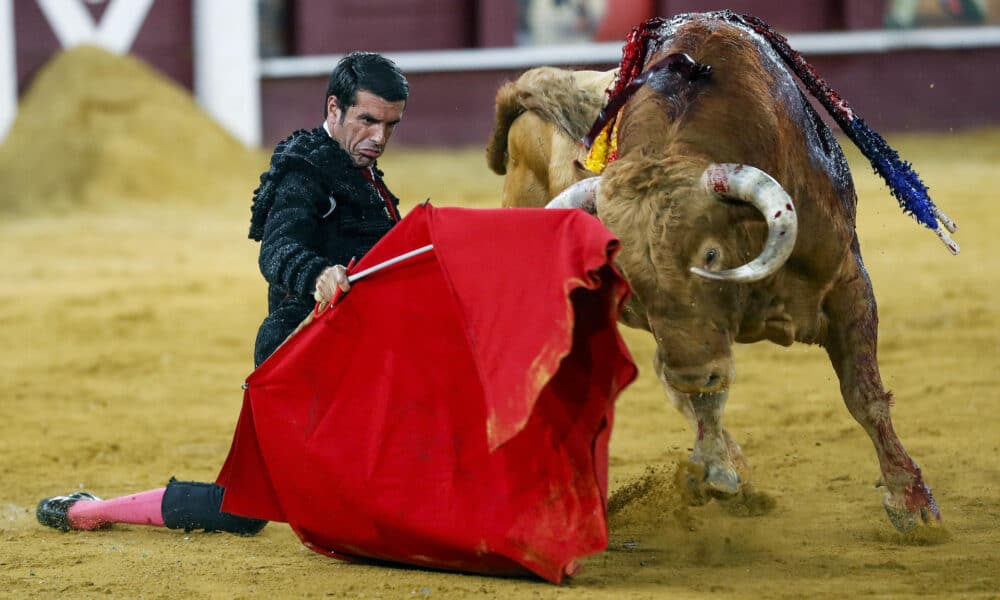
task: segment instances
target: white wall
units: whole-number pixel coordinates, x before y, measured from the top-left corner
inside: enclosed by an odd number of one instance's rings
[[[247,146],[258,146],[261,140],[261,120],[258,45],[259,38],[256,0],[194,0],[194,86],[197,102],[224,127]]]
[[[17,109],[17,92],[16,49],[15,31],[13,19],[13,0],[0,0],[0,142],[4,139],[15,117]]]
[[[193,4],[194,70],[194,93],[199,104],[228,131],[247,146],[256,146],[260,144],[261,132],[257,7],[256,0],[192,0]],[[82,0],[36,0],[62,46],[68,48],[81,44],[95,44],[120,55],[129,52],[154,0],[110,0],[99,22],[95,22]],[[4,138],[16,116],[18,100],[16,58],[16,37],[13,0],[0,0],[0,142]],[[182,0],[157,0],[161,2],[176,2]]]

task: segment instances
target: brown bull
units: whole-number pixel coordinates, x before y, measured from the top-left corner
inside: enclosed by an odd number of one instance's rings
[[[686,416],[697,433],[691,460],[704,467],[704,478],[694,483],[705,496],[729,497],[747,490],[749,473],[740,447],[721,422],[734,370],[732,344],[766,340],[784,345],[800,342],[824,346],[839,380],[843,400],[874,443],[886,492],[883,503],[893,524],[902,531],[940,521],[937,505],[918,468],[897,437],[890,418],[890,393],[883,388],[876,357],[878,320],[874,296],[855,232],[856,191],[840,146],[799,89],[773,45],[739,17],[727,12],[685,15],[659,23],[645,59],[646,80],[625,103],[618,122],[618,157],[598,177],[577,182],[548,206],[593,206],[599,219],[623,242],[618,262],[635,291],[622,319],[626,324],[652,332],[658,345],[653,365],[671,401]],[[530,148],[528,132],[538,130],[539,115],[558,114],[560,107],[530,108],[505,131],[494,131],[494,141],[505,132],[508,143],[504,205],[541,205],[559,189],[540,182],[581,180],[573,157],[556,162],[535,143],[535,157],[514,154]],[[525,178],[512,178],[519,166],[534,161],[549,168]],[[552,139],[579,140],[579,129],[564,128]],[[519,129],[518,120],[530,115],[531,124]],[[667,66],[654,73],[650,65]]]

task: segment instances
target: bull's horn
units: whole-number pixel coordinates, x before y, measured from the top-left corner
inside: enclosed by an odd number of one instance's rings
[[[580,208],[591,214],[596,215],[596,201],[600,180],[600,176],[593,176],[574,183],[559,194],[548,203],[545,208]]]
[[[701,184],[706,191],[718,197],[743,201],[751,204],[761,212],[768,225],[768,237],[760,255],[748,263],[736,268],[719,272],[710,271],[696,267],[691,268],[692,272],[705,278],[722,281],[751,282],[760,280],[772,274],[780,268],[792,253],[797,235],[797,216],[791,199],[778,182],[765,172],[747,165],[726,163],[722,164],[711,164],[702,175]]]

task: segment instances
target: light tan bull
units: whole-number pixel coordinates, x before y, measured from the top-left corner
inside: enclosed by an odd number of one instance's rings
[[[583,161],[584,153],[581,142],[605,101],[605,92],[614,79],[616,71],[571,71],[549,67],[539,67],[525,72],[520,78],[501,87],[496,95],[496,122],[487,151],[487,164],[496,173],[505,176],[501,205],[505,207],[542,207],[555,195],[573,183],[592,174],[574,168],[574,161]]]

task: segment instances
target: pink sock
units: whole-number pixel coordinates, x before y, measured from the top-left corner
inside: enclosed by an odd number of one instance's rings
[[[111,523],[123,523],[145,525],[163,526],[161,503],[165,488],[160,488],[135,494],[106,500],[94,501],[81,500],[74,503],[70,508],[67,515],[72,527],[79,530],[92,530]]]

